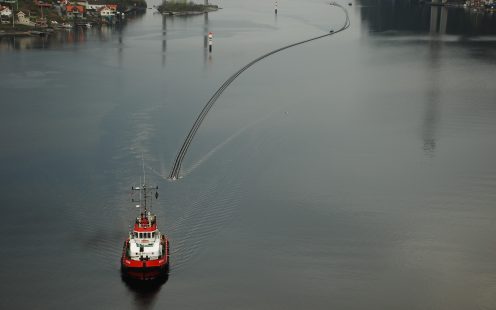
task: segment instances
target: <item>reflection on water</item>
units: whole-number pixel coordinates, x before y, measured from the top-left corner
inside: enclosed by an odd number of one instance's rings
[[[163,15],[162,16],[162,67],[164,68],[166,63],[166,59],[167,41],[167,19],[165,14]]]
[[[121,67],[122,67],[123,61],[123,51],[124,47],[123,38],[123,32],[122,25],[117,25],[116,27],[116,31],[118,35],[118,66]]]
[[[446,34],[448,14],[448,10],[446,7],[442,7],[441,9],[440,24],[440,34]]]
[[[24,36],[12,37],[10,36],[0,37],[0,51],[17,50],[42,49],[51,49],[62,48],[68,46],[73,46],[85,43],[89,41],[106,42],[112,40],[114,35],[118,35],[119,45],[119,62],[123,61],[121,57],[122,47],[123,29],[127,27],[135,21],[140,19],[144,16],[141,14],[128,15],[125,24],[108,25],[104,24],[99,26],[95,26],[89,29],[81,27],[77,27],[70,29],[60,30],[51,32],[44,36]]]
[[[208,35],[209,31],[208,24],[209,19],[208,18],[208,13],[206,13],[205,15],[204,13],[204,18],[203,37],[203,60],[204,66],[206,66],[210,55],[209,56],[208,47]]]
[[[430,34],[446,34],[447,21],[448,13],[448,8],[444,7],[435,6],[431,6],[430,19]]]
[[[361,19],[365,22],[365,30],[374,33],[379,33],[389,31],[412,33],[434,33],[469,36],[492,35],[496,34],[495,20],[493,15],[489,14],[483,14],[460,8],[452,8],[433,6],[414,0],[413,1],[375,0],[358,0],[360,4]]]
[[[439,79],[440,55],[443,42],[440,40],[436,40],[435,36],[446,34],[446,30],[448,10],[447,7],[431,6],[430,31],[430,35],[434,37],[429,43],[428,58],[427,62],[428,74],[426,78],[428,85],[425,98],[425,111],[423,123],[422,137],[424,142],[423,147],[427,156],[434,156],[436,145],[436,136],[440,114],[440,90]]]
[[[161,64],[163,69],[166,66],[168,37],[168,25],[174,29],[177,29],[177,25],[178,23],[182,24],[178,27],[186,26],[189,20],[196,20],[200,18],[203,18],[202,25],[202,35],[201,35],[203,42],[203,63],[205,68],[207,64],[211,62],[212,58],[211,53],[208,52],[208,43],[209,23],[209,13],[206,13],[202,16],[198,15],[188,16],[175,16],[161,15]]]
[[[425,109],[422,129],[423,147],[426,155],[433,157],[436,146],[436,136],[440,114],[439,116],[440,111],[439,68],[440,64],[439,55],[442,44],[442,42],[433,39],[430,44],[427,67],[427,73],[426,80],[428,84],[425,96]]]
[[[168,275],[158,280],[150,281],[134,281],[127,278],[121,275],[122,282],[125,284],[128,290],[133,296],[134,303],[135,305],[135,309],[152,309],[156,301],[156,298],[161,290],[163,286],[168,280]]]
[[[360,10],[362,19],[366,27],[362,29],[374,36],[380,36],[396,42],[400,38],[406,43],[420,40],[425,42],[427,50],[425,83],[426,81],[424,113],[422,124],[422,136],[424,153],[430,157],[434,156],[438,139],[438,129],[442,110],[440,105],[443,99],[441,93],[441,75],[443,63],[443,46],[449,42],[464,42],[469,46],[473,47],[477,44],[475,40],[494,40],[489,36],[484,39],[484,35],[496,35],[496,22],[493,16],[489,14],[482,14],[461,8],[454,8],[439,6],[434,6],[416,1],[400,1],[388,0],[384,1],[366,0],[360,0],[361,5]],[[484,57],[489,59],[494,57],[490,49],[478,48],[469,48],[467,52],[472,53],[472,57]],[[436,0],[432,2],[441,2],[440,0]]]

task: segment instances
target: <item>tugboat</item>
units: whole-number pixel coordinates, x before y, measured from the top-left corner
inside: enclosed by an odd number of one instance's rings
[[[139,209],[139,216],[137,216],[127,239],[124,243],[121,260],[121,271],[124,278],[131,280],[158,280],[167,278],[169,269],[169,241],[167,237],[158,230],[156,216],[150,211],[151,207],[151,192],[155,191],[155,199],[158,199],[158,187],[148,187],[145,182],[140,186],[131,188],[133,195],[139,192],[139,204],[135,206]]]

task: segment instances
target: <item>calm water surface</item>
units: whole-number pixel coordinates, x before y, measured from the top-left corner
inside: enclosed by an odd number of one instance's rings
[[[165,18],[151,11],[119,27],[61,33],[45,39],[0,39],[0,175],[2,222],[0,308],[39,309],[129,309],[496,309],[496,93],[494,80],[496,65],[496,22],[494,16],[417,5],[408,1],[357,1],[349,9],[352,26],[343,33],[283,52],[259,63],[241,75],[219,99],[197,135],[183,165],[182,179],[174,183],[166,180],[179,146],[203,105],[228,76],[259,55],[286,44],[340,28],[345,19],[343,13],[319,0],[279,2],[279,16],[273,16],[273,3],[259,0],[218,2],[223,9],[206,17]],[[127,190],[139,181],[141,153],[146,161],[147,178],[162,189],[155,207],[161,229],[171,237],[172,263],[169,280],[162,286],[144,289],[124,284],[118,271],[121,247],[135,212]],[[204,45],[207,31],[214,31],[214,52],[209,56]]]

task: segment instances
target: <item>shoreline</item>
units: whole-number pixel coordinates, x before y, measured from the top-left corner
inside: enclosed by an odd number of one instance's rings
[[[59,24],[54,24],[44,27],[29,26],[22,24],[17,24],[13,27],[11,25],[0,25],[0,37],[21,36],[45,36],[55,32],[66,31],[77,31],[86,29],[90,29],[94,27],[100,27],[104,25],[120,25],[125,24],[128,20],[133,18],[126,14],[127,18],[122,18],[118,17],[108,21],[98,17],[90,17],[74,20]],[[134,9],[136,15],[140,14],[146,10],[142,10]]]
[[[200,11],[167,11],[169,10],[158,11],[163,15],[180,16],[199,15],[217,11],[221,9],[222,8],[207,8],[207,9]]]
[[[32,34],[31,31],[21,31],[17,30],[9,31],[10,32],[0,30],[0,38],[5,37],[21,37],[36,36]]]
[[[59,27],[55,28],[54,27],[38,28],[33,27],[29,29],[23,28],[0,29],[0,38],[5,37],[43,37],[56,32],[65,31],[78,31],[84,29],[89,29],[94,26],[89,27],[82,25],[76,25],[70,28]],[[89,21],[88,24],[92,24]],[[97,25],[100,26],[100,24]]]
[[[199,15],[211,12],[218,11],[220,8],[216,5],[208,5],[196,4],[192,2],[188,3],[170,3],[165,1],[160,5],[155,7],[157,11],[163,15],[180,16]]]

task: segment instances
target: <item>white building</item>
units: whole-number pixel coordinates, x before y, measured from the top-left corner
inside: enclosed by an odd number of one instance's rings
[[[12,11],[9,7],[1,6],[0,4],[0,16],[5,17],[11,17],[12,15]]]
[[[110,8],[106,6],[107,7],[102,8],[99,10],[100,16],[106,16],[104,17],[111,16],[115,16],[115,11]]]
[[[20,11],[15,15],[17,15],[18,23],[23,25],[32,26],[34,27],[35,25],[35,23],[31,21],[29,17],[27,17],[25,13],[21,11]]]
[[[85,2],[78,2],[79,5],[81,5],[85,6],[87,10],[93,10],[98,11],[101,9],[106,7],[114,11],[118,10],[117,9],[117,4],[113,4],[95,3],[90,3],[87,1]]]

